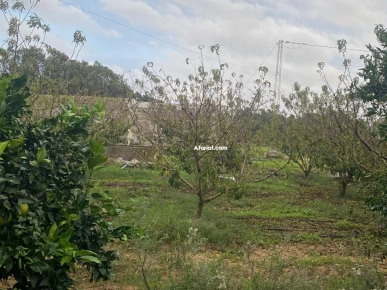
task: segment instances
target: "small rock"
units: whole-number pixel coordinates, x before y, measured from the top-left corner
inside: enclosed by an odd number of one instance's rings
[[[280,153],[278,151],[272,150],[273,151],[268,151],[266,154],[266,158],[278,158],[280,157]]]

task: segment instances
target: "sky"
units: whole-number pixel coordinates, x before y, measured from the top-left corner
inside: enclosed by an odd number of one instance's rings
[[[237,76],[242,75],[245,82],[251,78],[246,87],[252,88],[254,79],[260,76],[258,72],[253,75],[262,63],[269,71],[265,78],[274,85],[277,57],[276,43],[280,40],[326,46],[335,46],[338,39],[346,39],[348,48],[366,50],[366,44],[377,45],[374,29],[376,24],[387,24],[387,1],[383,0],[247,0],[81,0],[43,0],[31,10],[51,26],[45,42],[71,56],[73,48],[72,38],[75,30],[81,30],[87,40],[78,57],[91,63],[98,61],[120,74],[125,71],[137,77],[142,77],[142,67],[152,61],[156,70],[162,69],[167,75],[184,80],[193,72],[192,66],[188,66],[185,61],[188,57],[194,64],[199,65],[199,45],[204,45],[204,61],[207,68],[216,68],[218,62],[206,56],[216,57],[209,49],[210,45],[219,44],[221,61],[229,64],[226,75],[235,72]],[[343,58],[336,49],[285,43],[283,50],[281,91],[286,95],[291,93],[294,82],[300,83],[303,87],[307,86],[319,93],[324,82],[317,72],[317,63],[324,62],[327,77],[334,88],[338,82],[338,78],[343,72],[342,62]],[[354,76],[362,66],[360,55],[368,52],[348,51],[347,56],[352,62],[351,71]],[[6,40],[6,23],[4,16],[0,15],[0,40]],[[30,1],[24,0],[27,8]]]

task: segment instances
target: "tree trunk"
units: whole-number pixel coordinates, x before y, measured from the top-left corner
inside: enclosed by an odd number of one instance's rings
[[[202,172],[200,164],[198,155],[196,153],[195,158],[196,168],[199,175],[198,186],[197,190],[197,194],[199,198],[199,201],[197,206],[197,210],[196,217],[197,219],[201,218],[202,212],[203,207],[205,202],[205,199],[203,195],[203,188],[202,190],[203,185],[203,181]]]
[[[312,167],[310,164],[306,170],[304,170],[304,177],[307,178],[308,178],[309,174],[311,173]]]
[[[197,196],[199,197],[199,201],[197,206],[197,210],[196,217],[198,219],[201,217],[202,211],[205,201],[204,193],[203,192],[202,187],[203,183],[202,176],[200,176],[199,179],[198,187],[197,192]]]
[[[341,184],[340,197],[344,197],[346,192],[347,182],[344,181],[343,180]]]
[[[204,201],[202,197],[200,195],[199,197],[199,201],[197,206],[197,210],[196,217],[197,219],[201,218],[203,206],[204,206]]]
[[[301,156],[301,158],[300,156],[301,162],[295,158],[292,158],[293,161],[298,164],[301,169],[302,170],[304,174],[304,178],[307,178],[309,175],[311,171],[313,166],[310,164],[309,159],[307,159]]]
[[[341,182],[340,197],[344,197],[346,192],[347,184],[346,176],[344,173],[341,177]]]

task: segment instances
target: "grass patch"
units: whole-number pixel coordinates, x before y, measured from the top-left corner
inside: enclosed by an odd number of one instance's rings
[[[151,182],[152,183],[159,182],[165,180],[161,176],[159,171],[146,169],[147,168],[131,168],[130,170],[126,169],[121,169],[121,167],[117,165],[110,165],[112,166],[107,166],[99,170],[94,173],[92,179],[101,181],[108,180],[112,180],[142,183],[147,183]]]
[[[359,225],[357,225],[350,221],[346,220],[340,220],[336,222],[335,225],[342,229],[352,229],[357,227]]]
[[[139,169],[123,170],[118,166],[108,166],[94,174],[95,191],[109,191],[124,212],[111,220],[114,226],[129,225],[144,229],[145,238],[112,245],[122,252],[122,259],[114,266],[118,276],[110,282],[124,289],[128,285],[141,289],[145,286],[141,270],[142,260],[146,253],[145,272],[153,286],[159,289],[223,289],[285,289],[370,289],[369,285],[381,288],[381,274],[366,263],[349,259],[348,255],[365,257],[364,252],[376,243],[380,245],[387,242],[383,237],[377,238],[372,234],[377,225],[370,212],[365,211],[364,204],[355,184],[348,187],[348,195],[344,198],[338,198],[338,184],[328,175],[312,171],[312,178],[304,178],[295,164],[288,166],[289,176],[286,180],[281,175],[259,183],[254,181],[262,177],[261,172],[256,172],[263,164],[256,160],[250,169],[248,188],[249,194],[238,200],[223,196],[205,205],[201,219],[195,219],[198,197],[183,190],[172,189],[168,183],[168,176],[161,176],[158,171]],[[193,253],[187,248],[191,229],[196,229],[206,244],[201,251]],[[265,170],[272,170],[284,160],[272,159],[265,161]],[[107,289],[108,284],[101,282],[94,289]],[[192,182],[193,176],[183,175]],[[312,246],[319,250],[308,249]],[[294,245],[301,245],[296,250]],[[273,250],[276,245],[281,248]],[[352,270],[360,268],[361,272]]]
[[[291,240],[294,242],[317,242],[321,241],[320,235],[314,234],[300,233],[302,234],[297,234],[292,237]]]
[[[263,211],[257,210],[252,211],[254,210],[242,211],[244,212],[239,211],[234,213],[234,216],[239,217],[254,218],[252,217],[263,218],[271,218],[275,219],[282,218],[304,218],[315,217],[316,215],[314,211],[310,209],[296,208],[282,208],[278,210],[274,209],[267,209]]]

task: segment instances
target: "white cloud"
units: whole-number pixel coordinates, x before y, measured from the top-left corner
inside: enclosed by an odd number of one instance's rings
[[[45,2],[37,5],[34,9],[39,16],[45,20],[47,24],[53,23],[56,25],[63,27],[71,27],[76,26],[82,28],[81,30],[85,28],[91,29],[96,32],[99,32],[106,36],[117,37],[121,37],[121,35],[118,31],[111,29],[106,29],[100,26],[97,21],[90,16],[86,13],[76,7],[64,4],[57,0],[43,1]]]
[[[124,36],[119,32],[113,29],[108,29],[110,30],[105,30],[104,29],[103,34],[107,36],[111,36],[116,38],[120,38]]]
[[[353,1],[339,0],[331,0],[327,1],[310,1],[311,8],[308,12],[307,16],[321,19],[326,22],[356,30],[364,30],[360,32],[368,31],[370,25],[376,24],[385,21],[386,17],[386,12],[387,6],[385,1],[380,1],[376,0],[372,1],[352,0]]]
[[[197,46],[202,43],[207,46],[205,54],[209,56],[208,46],[218,43],[221,47],[221,60],[256,69],[279,39],[306,43],[326,45],[336,45],[336,40],[344,38],[348,40],[348,46],[364,48],[363,40],[358,35],[364,36],[363,30],[372,35],[373,23],[370,23],[369,18],[382,21],[382,16],[387,17],[386,13],[382,11],[376,0],[370,5],[358,0],[352,1],[350,6],[341,1],[328,0],[324,2],[318,1],[311,2],[301,1],[292,1],[297,5],[292,5],[287,0],[277,1],[275,5],[252,4],[242,1],[221,0],[173,1],[157,1],[151,5],[145,1],[125,0],[100,0],[103,8],[108,11],[116,14],[137,28],[152,28],[157,33],[161,33],[165,39],[192,50],[198,51]],[[283,69],[282,74],[283,86],[287,92],[295,81],[319,90],[324,83],[316,71],[318,62],[322,61],[328,64],[339,57],[338,51],[334,49],[320,48],[285,44],[283,55]],[[165,55],[153,60],[156,67],[161,67],[171,75],[186,77],[189,73],[185,67],[185,57],[198,58],[190,52],[172,49],[160,51]],[[270,71],[268,77],[272,77],[275,71],[276,57],[275,50],[265,63]],[[326,65],[327,74],[335,81],[342,72],[340,67]],[[246,81],[254,71],[230,65],[230,71],[234,71],[238,74],[244,74]],[[341,27],[358,29],[359,34],[352,34],[346,35]],[[328,23],[326,28],[315,25],[320,18],[322,23]],[[338,29],[332,34],[330,25],[338,25]],[[360,53],[350,52],[348,56],[357,58]],[[367,41],[374,41],[373,37],[366,37]],[[158,42],[153,40],[149,42],[153,46]],[[206,59],[208,63],[213,64],[212,60]],[[274,19],[273,13],[279,16]]]

